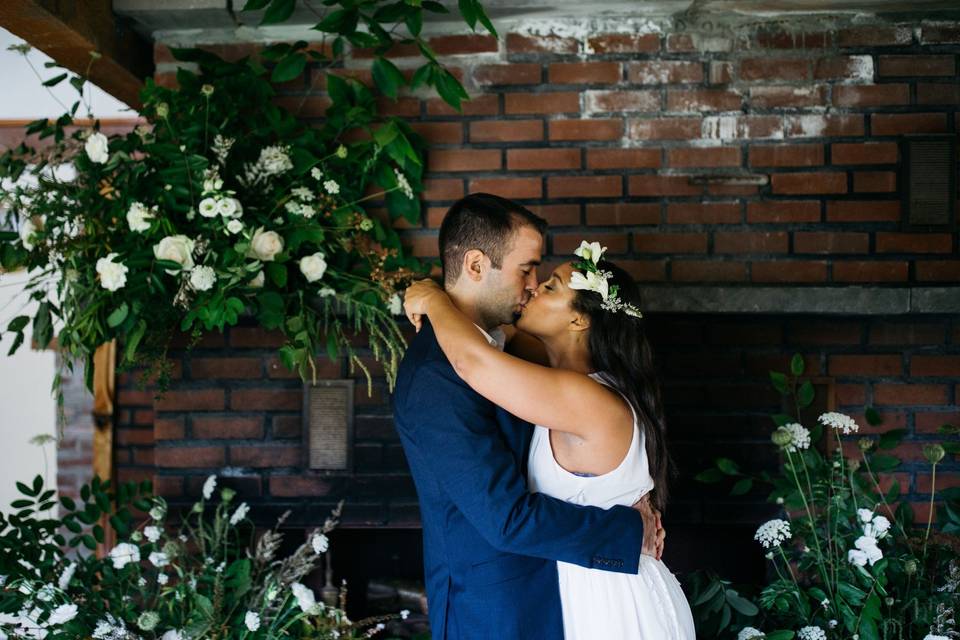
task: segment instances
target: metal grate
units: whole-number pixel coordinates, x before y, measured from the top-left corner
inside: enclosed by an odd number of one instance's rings
[[[907,220],[910,225],[951,225],[953,221],[957,170],[955,140],[951,137],[910,139],[905,142],[906,146],[907,174],[905,200],[907,207]]]
[[[308,464],[311,469],[350,471],[352,466],[354,380],[323,380],[314,385],[309,384],[305,386],[303,416],[308,436]]]

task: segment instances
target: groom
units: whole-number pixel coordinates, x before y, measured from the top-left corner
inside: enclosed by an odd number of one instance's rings
[[[663,535],[655,514],[645,501],[632,508],[616,506],[609,510],[578,506],[538,493],[529,494],[526,482],[526,461],[533,428],[482,397],[459,379],[439,347],[430,323],[425,320],[401,363],[393,403],[395,421],[419,495],[424,539],[424,562],[431,628],[434,640],[489,639],[558,640],[564,637],[556,560],[614,572],[637,573],[641,553],[655,556]],[[537,285],[536,268],[540,263],[546,222],[521,206],[498,196],[476,193],[453,204],[439,230],[445,289],[459,309],[471,318],[492,345],[503,347],[499,325],[511,323]]]

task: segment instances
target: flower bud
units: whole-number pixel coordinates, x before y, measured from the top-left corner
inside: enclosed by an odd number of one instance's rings
[[[201,93],[205,96],[209,97],[214,93],[214,89],[213,85],[208,84],[204,84],[201,88]]]
[[[223,488],[221,491],[221,498],[223,502],[229,502],[235,497],[236,493],[233,489],[227,488]]]
[[[771,440],[779,447],[783,447],[791,443],[792,439],[790,432],[781,427],[775,430],[771,436]]]
[[[917,560],[913,559],[907,559],[904,564],[905,573],[908,575],[912,575],[916,573],[918,569],[918,564]]]
[[[861,438],[858,442],[858,446],[860,450],[864,452],[868,451],[873,448],[874,444],[874,440],[867,438]]]
[[[923,453],[927,460],[932,464],[937,464],[945,457],[945,450],[941,444],[937,443],[938,444],[926,445],[923,448]]]
[[[848,461],[848,466],[850,471],[854,472],[858,470],[860,466],[861,462],[859,459],[852,459]]]
[[[163,102],[157,105],[156,110],[156,114],[158,118],[165,119],[169,116],[169,107],[167,103]]]

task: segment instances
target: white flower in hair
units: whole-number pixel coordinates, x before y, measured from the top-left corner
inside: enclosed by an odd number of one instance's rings
[[[584,273],[575,270],[571,275],[568,285],[570,289],[592,291],[600,294],[603,300],[607,300],[609,293],[609,287],[607,279],[599,272],[591,271]]]
[[[603,254],[607,249],[607,247],[601,247],[599,242],[588,243],[587,241],[582,241],[580,247],[575,250],[574,254],[588,261],[592,261],[594,264],[598,264],[601,259]]]
[[[586,290],[595,292],[601,295],[603,301],[601,305],[601,309],[615,313],[621,311],[627,315],[638,318],[644,317],[640,311],[635,305],[623,302],[619,296],[619,285],[609,285],[609,280],[614,276],[611,272],[600,270],[597,265],[608,248],[601,246],[599,242],[590,243],[583,240],[574,253],[583,260],[574,265],[576,270],[572,274],[568,286],[572,289]]]

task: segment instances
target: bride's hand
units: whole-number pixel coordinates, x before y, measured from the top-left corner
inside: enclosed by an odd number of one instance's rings
[[[428,314],[428,305],[431,298],[436,295],[445,295],[443,290],[435,281],[428,279],[423,279],[412,283],[406,290],[404,296],[404,311],[407,317],[415,327],[418,333],[422,323],[421,317]]]

